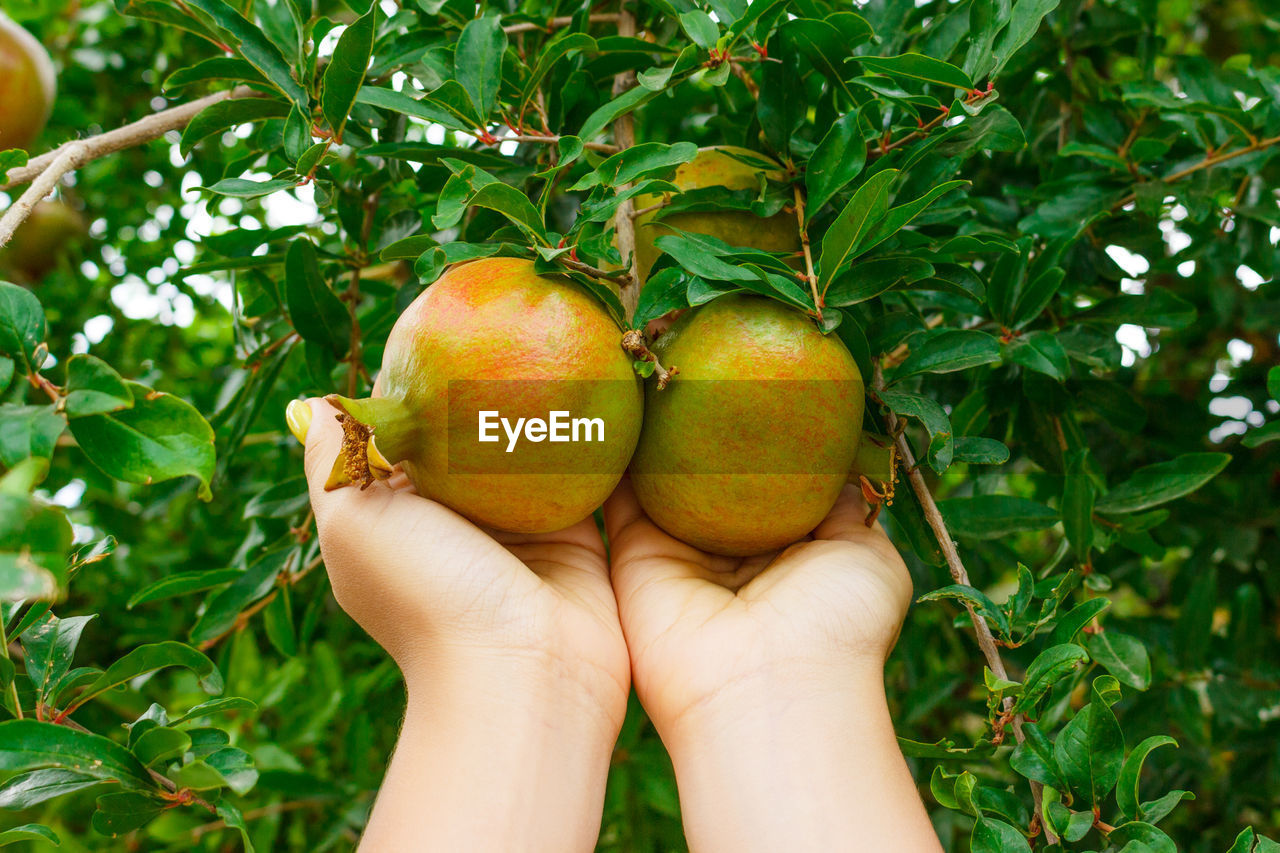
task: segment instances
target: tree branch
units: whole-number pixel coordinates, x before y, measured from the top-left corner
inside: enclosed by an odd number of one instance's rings
[[[631,270],[630,275],[621,282],[619,297],[628,321],[633,315],[638,303],[640,284],[635,269],[635,227],[632,201],[628,198],[618,206],[614,218],[617,245],[624,267]],[[634,118],[628,111],[613,122],[614,140],[620,151],[635,144]],[[627,0],[621,0],[617,20],[619,37],[634,37],[636,33],[635,17],[627,8]],[[635,72],[629,70],[615,75],[612,92],[615,98],[637,85]]]
[[[533,22],[524,22],[506,26],[502,28],[508,35],[526,32],[547,32],[569,26],[573,23],[573,17],[554,17],[544,25]],[[588,15],[588,23],[609,23],[619,21],[619,13],[603,13]]]
[[[1167,184],[1173,183],[1185,178],[1197,172],[1264,149],[1280,143],[1280,136],[1256,140],[1246,146],[1221,154],[1212,155],[1193,165],[1163,178],[1158,179],[1160,183]],[[1111,209],[1114,212],[1136,201],[1136,193],[1132,193],[1114,204]]]
[[[886,425],[890,435],[894,436],[898,453],[912,488],[922,507],[926,519],[939,545],[953,581],[957,584],[972,586],[971,582],[945,521],[924,479],[905,434],[904,425],[891,410],[887,410]],[[993,674],[1002,680],[1008,680],[1008,673],[989,626],[983,617],[966,603],[980,650]],[[1005,697],[1004,710],[1009,716],[1017,743],[1022,743],[1025,738],[1023,731],[1024,718],[1022,714],[1012,714],[1013,698]],[[1042,785],[1031,779],[1030,784],[1035,804],[1035,816],[1041,813]],[[874,366],[873,389],[878,392],[884,388],[883,369],[878,360]],[[1044,826],[1046,837],[1050,843],[1057,843],[1057,838],[1049,827]]]
[[[227,99],[257,96],[259,93],[247,86],[240,86],[231,90],[219,92],[151,115],[124,126],[89,138],[67,142],[50,152],[30,160],[27,165],[9,171],[7,184],[0,185],[0,192],[32,181],[40,175],[70,146],[82,146],[82,151],[68,171],[76,169],[91,161],[115,152],[139,145],[160,137],[167,132],[185,127],[193,117],[210,105]]]
[[[38,202],[51,193],[63,175],[74,169],[84,155],[84,142],[74,141],[60,147],[57,151],[57,155],[48,166],[16,201],[6,211],[0,219],[0,249],[9,242],[17,228],[26,220]]]

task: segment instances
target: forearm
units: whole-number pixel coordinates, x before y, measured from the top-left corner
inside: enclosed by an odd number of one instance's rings
[[[732,686],[704,708],[693,710],[666,735],[676,771],[686,832],[692,853],[750,853],[754,851],[865,851],[908,850],[921,853],[941,849],[896,741],[879,672],[856,675],[840,685],[815,677],[789,683],[780,691],[774,678]]]
[[[520,673],[470,673],[411,681],[403,729],[360,848],[363,853],[386,851],[556,851],[592,851],[599,831],[606,778],[616,732],[600,719],[599,712],[574,699],[574,691],[550,677]]]

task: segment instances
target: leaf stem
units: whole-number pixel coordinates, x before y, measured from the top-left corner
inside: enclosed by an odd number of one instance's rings
[[[826,289],[819,295],[805,216],[805,197],[798,183],[793,187],[796,216],[805,260],[805,276],[811,292],[818,319],[821,320],[823,303]]]

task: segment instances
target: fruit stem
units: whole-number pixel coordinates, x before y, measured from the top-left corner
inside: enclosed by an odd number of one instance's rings
[[[679,367],[673,366],[665,369],[656,356],[647,346],[643,332],[637,329],[631,329],[624,333],[621,343],[622,349],[639,360],[652,362],[654,366],[654,373],[658,378],[657,386],[658,390],[664,390],[669,383],[679,371]]]
[[[392,398],[374,398],[352,399],[332,394],[324,399],[340,411],[336,418],[344,430],[343,443],[325,486],[327,492],[350,484],[359,484],[362,491],[378,480],[388,479],[393,472],[393,465],[409,457],[414,447],[420,443],[414,419],[404,404]]]

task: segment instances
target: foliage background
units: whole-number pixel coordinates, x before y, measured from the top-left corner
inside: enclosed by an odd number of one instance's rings
[[[1237,1],[1070,0],[1012,5],[1032,25],[997,79],[983,130],[928,149],[916,138],[895,151],[897,204],[959,176],[972,185],[945,196],[872,257],[910,257],[936,264],[913,288],[894,276],[890,290],[850,305],[841,332],[879,358],[899,347],[941,354],[919,371],[903,369],[896,393],[944,405],[956,436],[999,440],[1010,449],[1003,464],[963,462],[1001,454],[992,444],[953,442],[959,462],[922,467],[943,504],[975,587],[1013,608],[1005,617],[1016,635],[1042,611],[1017,611],[1020,562],[1039,580],[1038,599],[1066,579],[1061,609],[1050,608],[1035,640],[1004,651],[1012,679],[1021,683],[1041,650],[1074,640],[1091,658],[1072,658],[1027,712],[1053,741],[1086,712],[1113,706],[1129,751],[1150,735],[1173,735],[1141,773],[1143,800],[1187,789],[1196,799],[1183,802],[1151,833],[1102,831],[1121,822],[1126,801],[1102,797],[1067,850],[1275,850],[1240,830],[1280,837],[1280,300],[1276,297],[1279,174],[1274,144],[1167,184],[1154,180],[1280,134],[1280,21],[1260,4]],[[319,247],[323,280],[336,292],[354,291],[361,345],[356,363],[376,373],[381,339],[421,284],[385,247],[433,227],[449,174],[435,148],[494,172],[502,181],[538,192],[533,174],[553,146],[490,147],[362,104],[316,175],[317,183],[258,199],[198,191],[249,172],[257,180],[284,173],[293,184],[284,115],[231,129],[231,114],[187,158],[174,135],[88,164],[65,182],[60,195],[92,221],[89,237],[38,282],[28,282],[48,319],[46,376],[61,384],[68,356],[89,351],[124,376],[187,400],[213,425],[217,451],[208,503],[192,477],[138,487],[109,477],[65,434],[36,498],[66,507],[79,544],[114,538],[111,555],[77,569],[54,612],[61,618],[99,614],[85,625],[74,664],[103,668],[142,644],[180,640],[207,651],[233,695],[255,703],[206,719],[253,761],[204,787],[236,808],[216,815],[190,804],[160,812],[148,798],[108,806],[123,836],[113,842],[89,828],[100,786],[0,814],[0,826],[42,823],[61,836],[61,849],[233,850],[241,841],[218,821],[244,815],[245,839],[261,850],[350,849],[365,817],[396,734],[402,686],[391,662],[337,607],[317,566],[298,449],[282,426],[284,404],[297,396],[368,385],[351,371],[347,340],[328,340],[315,318],[336,304],[291,284],[284,254],[292,239],[305,232]],[[875,148],[936,117],[953,89],[843,61],[918,52],[965,68],[970,43],[1009,19],[1009,2],[925,0],[840,7],[822,0],[788,4],[800,20],[857,11],[876,33],[876,41],[842,42],[830,74],[830,43],[808,52],[784,45],[782,63],[742,64],[761,89],[760,106],[738,76],[712,69],[671,87],[636,114],[639,141],[747,144],[786,153],[800,166],[836,117],[871,102],[865,124],[849,124]],[[985,680],[961,590],[912,608],[887,675],[898,730],[947,850],[1024,850],[1033,806],[1027,775],[1073,775],[1066,767],[1047,768],[1012,750],[997,697],[1025,690]],[[122,13],[178,13],[163,0],[17,0],[5,8],[49,45],[59,67],[60,98],[39,149],[142,117],[162,106],[162,83],[173,72],[221,54],[194,34]],[[615,755],[600,850],[683,850],[674,783],[662,748],[637,707]],[[625,41],[561,58],[544,88],[551,127],[575,134],[610,97],[614,73],[668,65],[693,32],[672,16],[693,3],[639,5],[640,30],[658,34],[649,47]],[[430,88],[458,75],[452,57],[460,28],[473,16],[467,4],[423,0],[379,17],[374,73],[401,86],[398,68]],[[1230,465],[1164,514],[1089,512],[1142,466],[1205,452],[1231,453]],[[134,680],[75,711],[87,730],[124,742],[122,728],[158,702],[174,717],[208,698],[181,668]],[[903,480],[890,515],[921,595],[952,584]],[[48,400],[20,371],[3,395],[4,471],[31,455],[29,409]],[[129,607],[143,588],[180,572],[231,570],[219,586]],[[279,43],[300,45],[290,13],[306,4],[234,2]],[[461,240],[528,242],[493,210],[471,208]],[[505,25],[582,11],[566,3],[489,4]],[[830,206],[813,214],[815,244],[872,170],[851,175]],[[1115,754],[1098,722],[1059,757]],[[585,193],[556,193],[546,221],[564,232]],[[365,10],[325,0],[305,17],[325,29]],[[545,37],[511,35],[510,70],[532,64]],[[1028,334],[1000,336],[1029,302],[1023,333],[1039,332],[1043,359],[1017,353]],[[995,344],[938,345],[932,317],[942,330],[986,331]],[[1045,303],[1019,269],[1030,254],[1033,274],[1059,267]],[[28,715],[35,703],[22,643],[14,681]],[[939,251],[949,238],[979,233],[988,243],[972,251]],[[5,606],[9,635],[40,603]],[[181,99],[230,84],[199,80],[169,96]],[[704,6],[724,22],[743,13],[733,2]],[[582,231],[584,255],[600,257],[598,232]],[[910,436],[923,457],[930,438],[913,421]],[[429,242],[399,244],[410,264]],[[392,152],[369,147],[406,138],[413,144]],[[1072,811],[1089,812],[1077,783]],[[584,159],[570,171],[584,175],[600,158]]]

